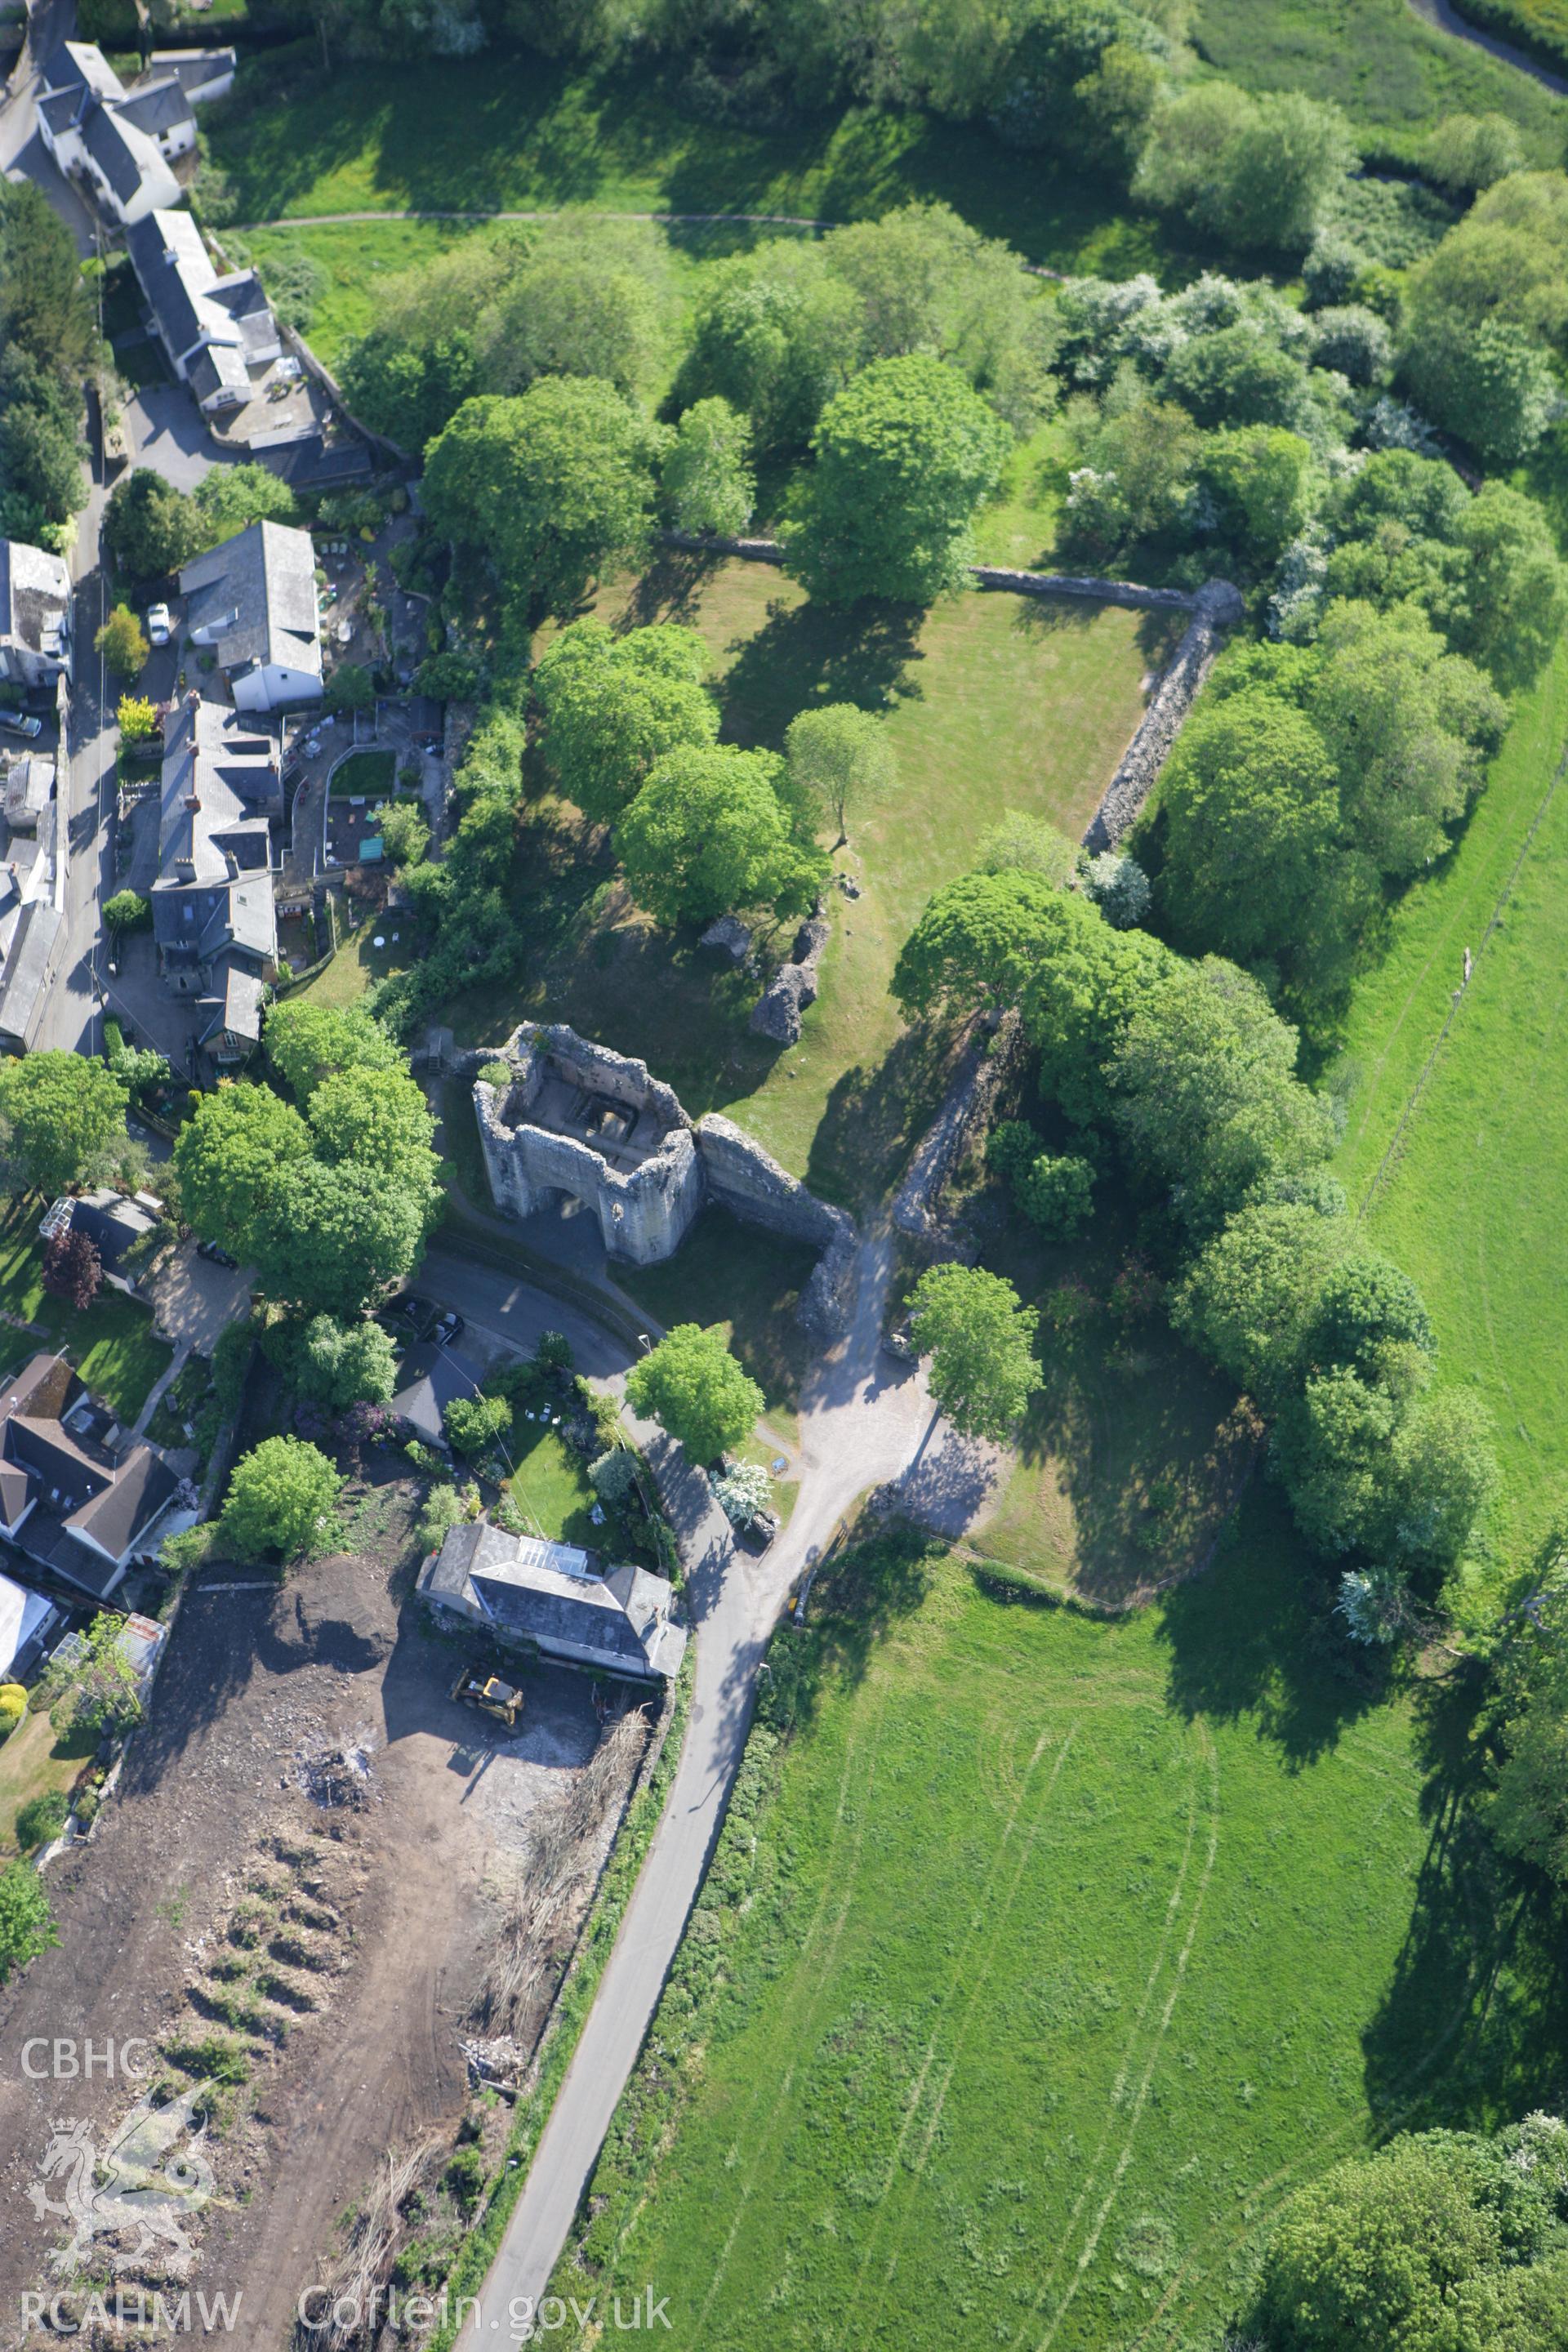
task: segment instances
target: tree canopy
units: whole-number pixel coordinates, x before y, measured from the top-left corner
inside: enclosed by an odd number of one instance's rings
[[[268,1057],[302,1105],[308,1105],[314,1089],[327,1076],[352,1069],[405,1070],[406,1058],[395,1041],[363,1004],[335,1006],[313,1003],[306,997],[294,997],[272,1005],[266,1017],[263,1040]]]
[[[1012,439],[1008,428],[955,370],[923,352],[872,362],[826,408],[812,442],[815,464],[797,486],[786,530],[787,562],[813,595],[837,603],[872,595],[921,604],[963,584],[972,554],[971,525],[977,508],[996,488]]]
[[[1343,2161],[1292,2198],[1268,2244],[1259,2290],[1248,2316],[1272,2352],[1550,2352],[1568,2318],[1568,2248],[1561,2223],[1568,2203],[1568,2131],[1556,2117],[1537,2114],[1489,2140],[1471,2133],[1436,2131],[1399,2136],[1375,2153]]]
[[[635,554],[647,541],[656,493],[654,467],[664,447],[665,431],[637,414],[612,384],[595,378],[542,377],[520,397],[487,396],[467,401],[428,449],[424,481],[425,509],[435,530],[485,556],[501,583],[536,615],[569,610],[607,562]]]
[[[45,1951],[58,1946],[59,1938],[43,1881],[28,1863],[17,1859],[0,1868],[0,1989],[8,1982],[12,1975]]]
[[[196,1232],[247,1260],[256,1255],[266,1210],[289,1167],[309,1156],[310,1135],[299,1113],[266,1087],[241,1080],[221,1084],[215,1092],[203,1096],[175,1138],[174,1159],[184,1213]]]
[[[928,1268],[916,1284],[910,1301],[910,1330],[921,1355],[930,1355],[929,1382],[933,1398],[961,1433],[1001,1444],[1010,1437],[1030,1397],[1043,1383],[1033,1344],[1038,1319],[1037,1309],[1021,1306],[1012,1283],[986,1269],[951,1263]]]
[[[421,1253],[430,1210],[429,1201],[371,1167],[300,1158],[285,1168],[265,1199],[254,1237],[258,1281],[268,1295],[347,1321],[380,1296],[388,1286],[412,1273]]]
[[[0,1064],[0,1118],[8,1131],[6,1154],[23,1188],[55,1195],[80,1179],[95,1157],[122,1136],[128,1093],[103,1064],[67,1051],[42,1051]]]
[[[1013,1004],[1044,958],[1071,932],[1079,919],[1066,895],[1037,871],[1010,868],[962,876],[935,893],[900,951],[890,983],[894,996],[910,1018],[924,1014],[942,1005],[968,1012]]]
[[[674,751],[658,761],[616,827],[615,841],[633,895],[660,923],[703,922],[728,911],[767,905],[783,913],[804,911],[826,870],[826,860],[796,838],[778,789],[784,768],[776,755],[715,745]]]
[[[626,1399],[634,1412],[656,1417],[696,1465],[705,1465],[748,1438],[765,1404],[763,1391],[736,1361],[720,1333],[690,1323],[674,1326],[647,1355],[635,1364],[627,1379]]]
[[[790,789],[837,827],[840,847],[847,840],[850,811],[886,793],[897,781],[897,764],[882,721],[875,715],[849,703],[836,703],[804,711],[792,721],[784,740]]]
[[[242,1559],[256,1559],[274,1554],[286,1562],[326,1545],[335,1534],[334,1513],[343,1481],[330,1460],[313,1445],[285,1434],[266,1439],[235,1465],[219,1525],[220,1542]]]
[[[533,671],[533,692],[546,722],[545,751],[562,793],[595,822],[611,824],[640,788],[654,763],[679,748],[712,745],[719,732],[719,709],[702,684],[709,667],[708,650],[695,632],[669,625],[639,628],[616,637],[602,622],[589,619],[573,623],[547,646]]]

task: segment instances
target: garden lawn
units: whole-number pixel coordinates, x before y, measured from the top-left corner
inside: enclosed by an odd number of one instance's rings
[[[601,1538],[589,1516],[595,1500],[583,1456],[549,1426],[529,1420],[521,1409],[514,1413],[513,1429],[506,1445],[515,1468],[503,1486],[532,1523],[533,1531],[550,1540],[593,1549]]]
[[[338,951],[315,977],[295,992],[315,1003],[336,1006],[358,1002],[375,984],[407,963],[407,950],[392,946],[386,919],[380,917],[369,918],[352,932],[341,936]],[[373,942],[379,936],[389,943],[378,950]]]
[[[1423,23],[1408,0],[1199,0],[1194,37],[1203,60],[1226,78],[1255,89],[1292,89],[1343,106],[1370,152],[1414,160],[1422,140],[1446,112],[1499,110],[1512,118],[1524,136],[1530,161],[1539,167],[1559,163],[1567,110],[1563,101],[1521,71]]]
[[[567,1021],[584,1034],[649,1062],[695,1115],[720,1108],[746,1125],[792,1171],[851,1206],[883,1192],[927,1121],[946,1074],[946,1054],[902,1024],[887,989],[898,951],[932,891],[970,865],[982,835],[1011,806],[1046,817],[1077,838],[1143,712],[1145,678],[1163,662],[1171,634],[1163,616],[998,595],[970,593],[931,609],[815,607],[773,567],[694,558],[672,561],[598,599],[605,617],[680,621],[701,631],[713,653],[727,740],[777,748],[793,716],[816,702],[847,699],[885,713],[900,771],[896,788],[851,821],[851,844],[837,863],[863,887],[856,900],[829,892],[834,928],[822,967],[821,993],[796,1048],[779,1051],[746,1030],[757,988],[699,953],[692,940],[661,936],[629,905],[603,839],[587,840],[574,813],[544,793],[531,804],[517,873],[519,929],[533,942],[532,961],[515,990],[456,998],[442,1013],[462,1041],[498,1042],[521,1017]],[[786,925],[774,944],[786,950],[795,926]]]
[[[97,1747],[98,1733],[82,1727],[56,1737],[47,1711],[28,1712],[21,1725],[0,1748],[0,1865],[18,1852],[15,1831],[16,1811],[34,1799],[56,1790],[68,1791]]]
[[[1446,1376],[1473,1382],[1492,1412],[1505,1485],[1495,1529],[1503,1565],[1518,1568],[1568,1507],[1568,1438],[1561,1406],[1568,1386],[1568,1335],[1561,1307],[1568,1280],[1568,953],[1561,914],[1568,887],[1568,778],[1547,798],[1568,740],[1568,647],[1521,708],[1462,843],[1438,871],[1410,891],[1394,916],[1392,952],[1357,988],[1344,1059],[1331,1078],[1344,1092],[1349,1118],[1338,1167],[1372,1234],[1421,1285],[1436,1324]],[[1475,957],[1472,982],[1456,1007],[1466,947]]]
[[[1080,173],[1053,175],[1042,158],[1013,156],[982,130],[909,113],[854,108],[773,133],[721,125],[676,110],[646,65],[584,75],[526,51],[496,48],[470,60],[426,59],[405,67],[367,64],[324,78],[313,44],[248,56],[234,103],[209,109],[205,120],[215,160],[230,177],[238,223],[257,225],[350,212],[479,213],[586,205],[608,210],[773,214],[831,221],[871,217],[913,198],[947,200],[978,228],[1009,238],[1029,259],[1121,277],[1145,268],[1184,266],[1158,225]]]
[[[1485,2126],[1561,2096],[1563,2019],[1542,2004],[1552,1969],[1546,1927],[1510,1942],[1515,1888],[1465,1919],[1423,1807],[1422,1709],[1372,1699],[1327,1669],[1300,1602],[1300,1562],[1280,1517],[1259,1496],[1225,1567],[1154,1609],[1114,1622],[988,1599],[952,1559],[921,1574],[886,1546],[816,1590],[806,1633],[777,1635],[763,1723],[785,1717],[797,1675],[808,1694],[780,1756],[756,1733],[725,1834],[644,2055],[590,2186],[589,2219],[552,2284],[564,2296],[653,2290],[668,2303],[672,2352],[927,2352],[992,2343],[1023,2352],[1165,2352],[1216,2341],[1268,2225],[1289,2191],[1393,2128],[1438,2120]]]
[[[386,797],[395,792],[396,778],[396,756],[391,750],[378,749],[352,751],[331,773],[330,797],[335,799]]]
[[[40,1335],[0,1326],[0,1362],[6,1370],[16,1368],[32,1353],[50,1348],[67,1353],[89,1390],[104,1399],[122,1423],[133,1422],[153,1383],[168,1366],[173,1349],[154,1335],[151,1309],[121,1293],[104,1287],[87,1313],[81,1315],[43,1289],[41,1253],[37,1239],[37,1208],[12,1206],[0,1226],[0,1310],[44,1327]]]

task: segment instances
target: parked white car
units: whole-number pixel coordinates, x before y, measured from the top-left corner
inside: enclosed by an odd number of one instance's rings
[[[147,634],[153,646],[163,646],[168,643],[173,634],[174,623],[170,609],[165,603],[157,603],[148,610],[146,620]]]

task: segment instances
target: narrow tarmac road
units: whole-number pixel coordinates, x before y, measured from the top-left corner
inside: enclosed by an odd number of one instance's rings
[[[933,1409],[921,1371],[896,1364],[880,1351],[883,1310],[894,1256],[890,1234],[875,1234],[862,1245],[854,1328],[811,1376],[801,1405],[800,1496],[789,1527],[761,1559],[739,1551],[702,1476],[657,1429],[640,1428],[681,1542],[696,1646],[696,1677],[686,1743],[669,1796],[588,2019],[480,2301],[487,2339],[524,2343],[529,2315],[543,2296],[625,2084],[633,2068],[711,1853],[751,1720],[759,1668],[782,1605],[805,1569],[826,1549],[842,1517],[867,1490],[900,1476],[915,1460],[950,1462],[954,1493],[969,1492],[968,1452],[954,1439],[929,1450]]]

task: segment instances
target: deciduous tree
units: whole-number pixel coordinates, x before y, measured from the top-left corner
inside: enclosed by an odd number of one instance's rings
[[[753,512],[756,492],[755,478],[750,457],[751,431],[747,419],[721,397],[712,396],[694,403],[679,419],[675,439],[663,465],[661,485],[667,512],[678,530],[731,537],[743,531]]]
[[[673,1327],[651,1351],[634,1366],[627,1379],[626,1398],[634,1412],[656,1417],[695,1463],[702,1465],[749,1437],[766,1403],[762,1391],[735,1360],[719,1332],[687,1323]]]
[[[290,1167],[306,1159],[310,1148],[310,1135],[299,1113],[268,1088],[244,1080],[221,1084],[215,1092],[203,1097],[176,1137],[174,1160],[184,1216],[196,1232],[247,1260],[255,1255],[267,1209]]]
[[[869,595],[921,604],[963,585],[972,553],[971,525],[976,509],[996,487],[1012,442],[1009,429],[955,370],[924,352],[873,362],[826,409],[812,442],[815,464],[798,486],[786,534],[789,565],[815,596],[841,603]]]
[[[147,662],[152,648],[137,617],[127,604],[115,604],[94,637],[95,649],[101,653],[110,668],[121,677],[131,678],[138,676]]]
[[[259,1285],[271,1296],[348,1321],[390,1285],[411,1273],[419,1258],[427,1224],[429,1199],[373,1169],[300,1158],[285,1169],[263,1205],[255,1237]]]
[[[677,751],[658,761],[616,828],[615,842],[634,896],[660,923],[701,922],[731,910],[769,905],[783,913],[803,911],[826,872],[826,860],[796,839],[778,788],[784,768],[774,754],[716,746]]]
[[[42,1278],[45,1290],[65,1300],[79,1313],[89,1307],[101,1285],[103,1269],[100,1254],[89,1234],[70,1230],[52,1236],[45,1246]]]
[[[59,1937],[42,1880],[32,1867],[19,1859],[0,1869],[0,1987],[5,1987],[13,1974],[45,1951],[58,1946]]]
[[[837,847],[848,839],[847,825],[851,810],[881,798],[897,783],[897,764],[881,719],[852,704],[840,703],[802,712],[792,722],[784,737],[790,789],[837,827]]]
[[[270,1554],[288,1561],[325,1547],[336,1538],[335,1508],[344,1482],[329,1459],[313,1445],[290,1436],[277,1436],[265,1440],[236,1464],[220,1522],[220,1541],[241,1559],[256,1559]]]
[[[536,617],[570,609],[608,562],[633,556],[647,541],[655,499],[654,470],[666,434],[637,413],[609,383],[592,378],[546,377],[519,398],[486,397],[467,401],[427,452],[424,488],[426,510],[435,530],[486,556],[502,583]]]
[[[0,1065],[0,1114],[9,1129],[9,1154],[24,1188],[55,1195],[79,1179],[94,1158],[122,1134],[128,1095],[102,1063],[66,1051],[44,1051]]]
[[[921,1355],[931,1358],[928,1377],[932,1396],[954,1426],[964,1435],[1002,1443],[1010,1436],[1029,1399],[1043,1382],[1033,1346],[1038,1311],[1020,1305],[1014,1285],[986,1269],[951,1263],[929,1268],[915,1286],[910,1303],[910,1330]]]
[[[308,1105],[315,1087],[327,1076],[351,1069],[405,1070],[406,1057],[382,1024],[363,1005],[330,1006],[299,996],[275,1004],[268,1012],[263,1040],[269,1060],[303,1105]]]
[[[719,709],[703,686],[710,657],[697,633],[672,625],[641,628],[616,638],[601,622],[590,619],[574,623],[549,645],[535,667],[532,690],[546,720],[545,752],[562,792],[596,823],[610,824],[637,794],[654,762],[681,747],[712,745],[719,732]]]

